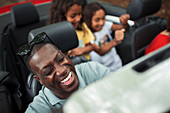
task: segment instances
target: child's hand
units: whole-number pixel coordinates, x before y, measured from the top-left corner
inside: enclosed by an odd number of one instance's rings
[[[73,49],[69,51],[69,56],[72,57],[78,56],[83,54],[81,48],[78,47],[78,48]]]
[[[116,30],[115,33],[115,38],[114,39],[117,45],[121,43],[121,42],[124,38],[124,35],[125,29],[120,29],[122,30]]]
[[[128,14],[125,14],[121,15],[119,19],[120,19],[120,23],[123,25],[127,25],[129,23],[127,22],[130,18],[130,15]]]

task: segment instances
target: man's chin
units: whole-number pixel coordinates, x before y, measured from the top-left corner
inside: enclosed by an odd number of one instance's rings
[[[72,94],[74,92],[78,90],[78,85],[77,87],[73,87],[65,90],[65,92]]]

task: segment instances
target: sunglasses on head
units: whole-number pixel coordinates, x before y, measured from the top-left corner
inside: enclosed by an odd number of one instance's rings
[[[48,37],[46,33],[44,32],[41,33],[36,36],[35,37],[31,42],[21,47],[17,53],[17,55],[23,56],[29,54],[32,49],[32,47],[36,44],[38,44],[42,42]]]

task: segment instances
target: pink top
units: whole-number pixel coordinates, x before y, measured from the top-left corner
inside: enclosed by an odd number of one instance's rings
[[[158,49],[169,43],[170,43],[170,37],[164,34],[161,34],[161,33],[157,35],[154,39],[147,47],[145,50],[145,54],[147,54],[156,50],[157,49]]]

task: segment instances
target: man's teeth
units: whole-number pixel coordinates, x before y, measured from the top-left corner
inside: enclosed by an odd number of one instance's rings
[[[68,76],[63,80],[60,82],[63,83],[65,82],[68,81],[71,76],[71,71]]]

